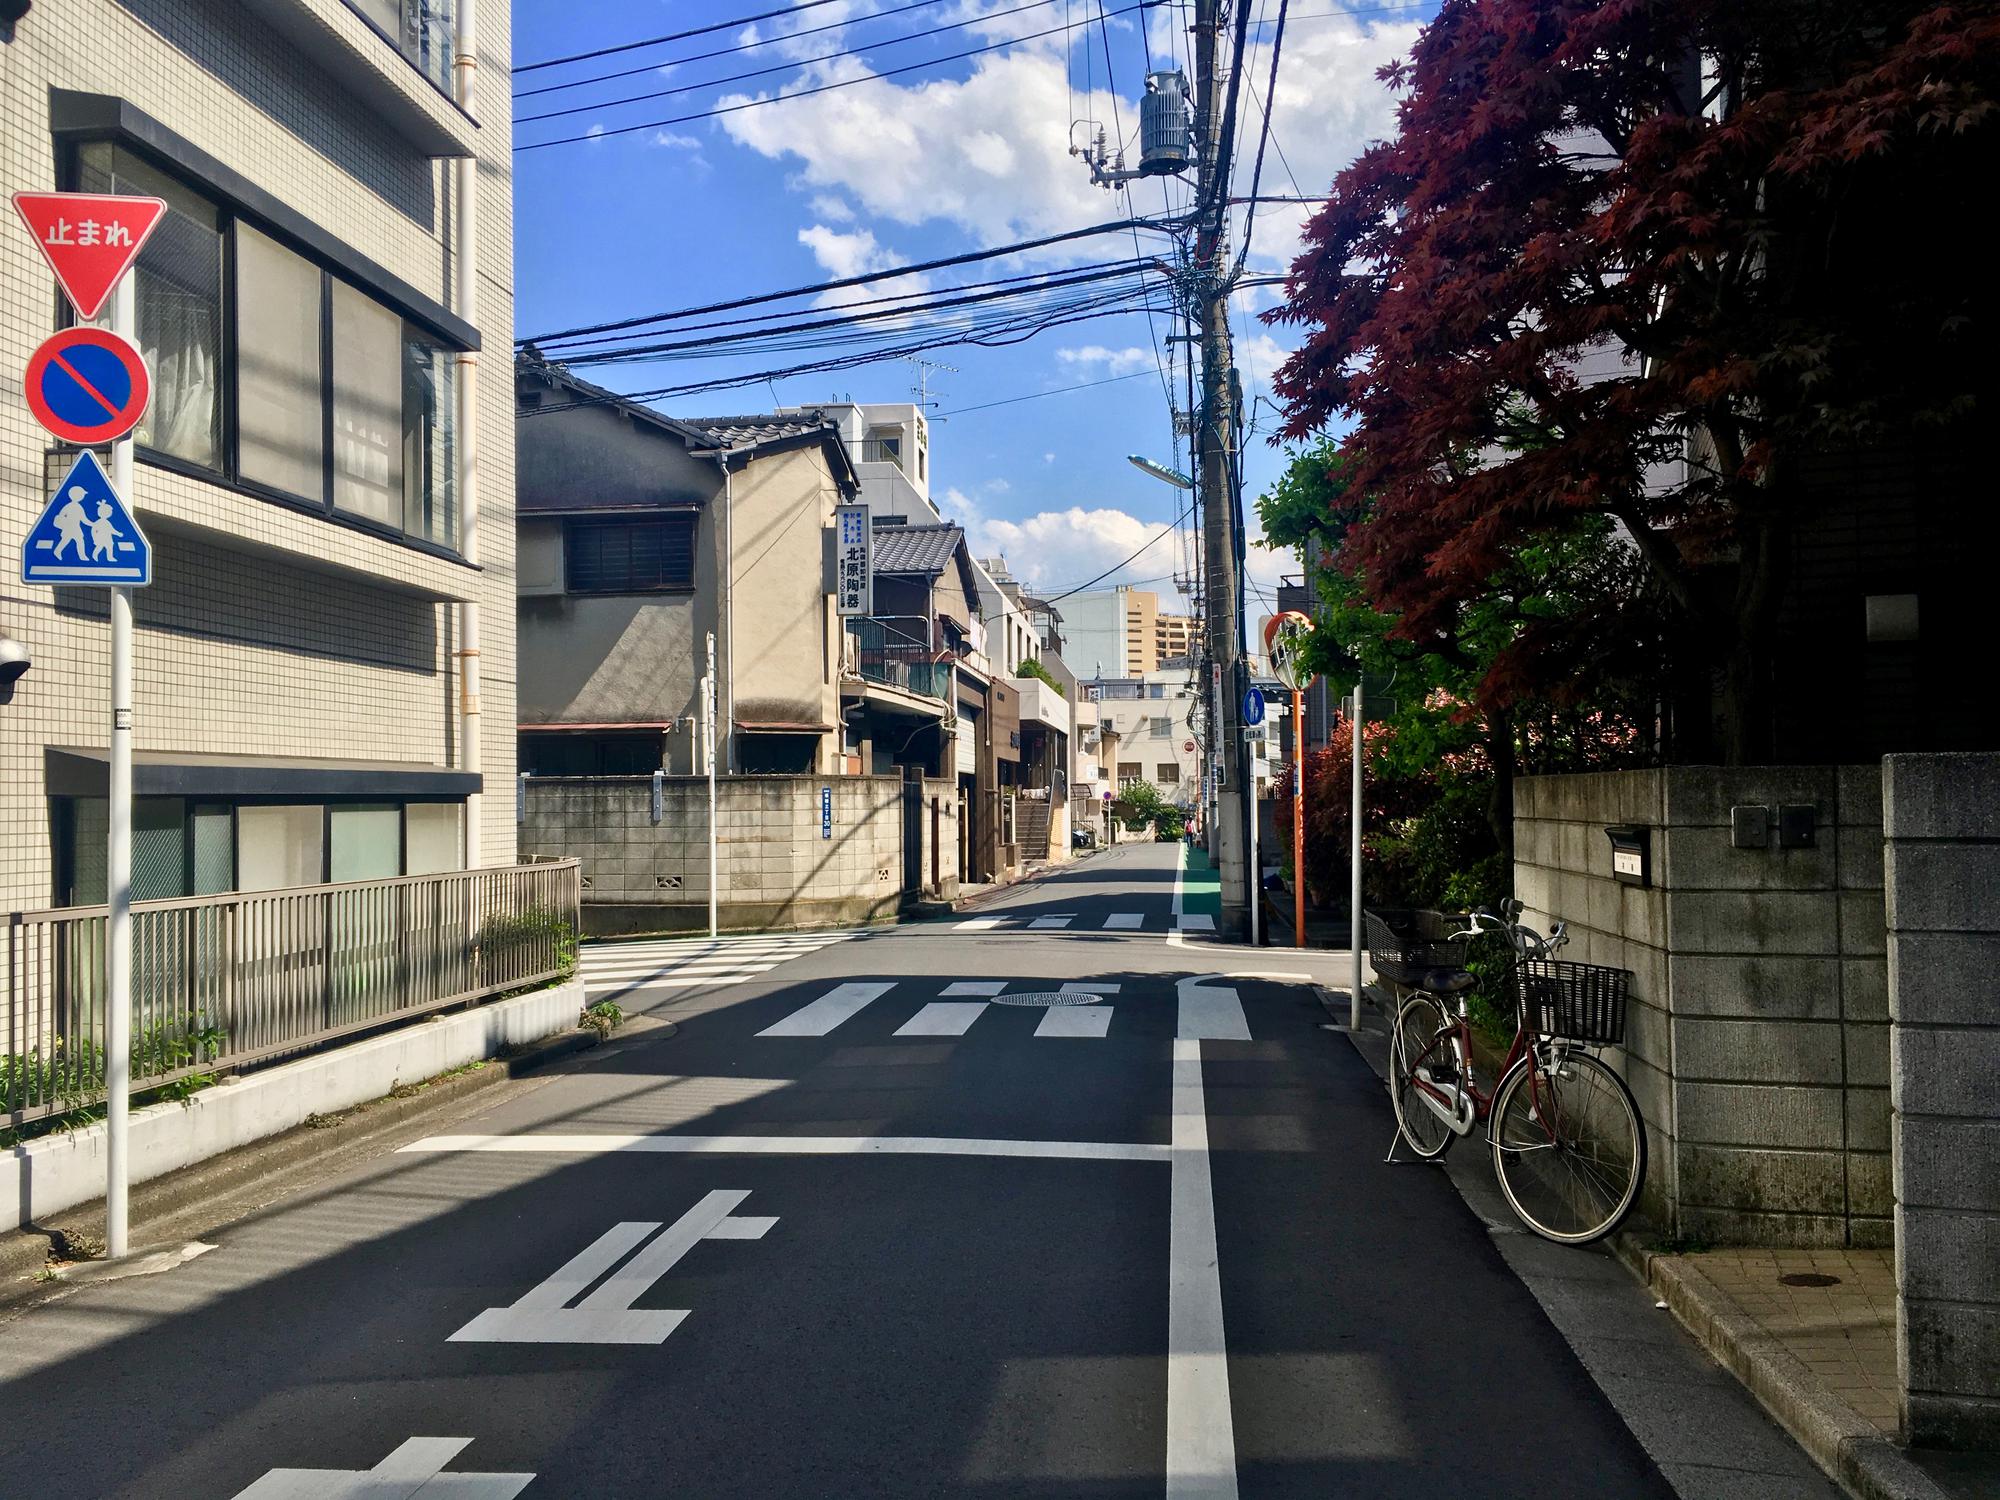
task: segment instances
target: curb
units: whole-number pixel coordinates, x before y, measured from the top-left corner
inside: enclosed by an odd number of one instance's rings
[[[1773,1337],[1733,1307],[1730,1300],[1699,1267],[1683,1258],[1647,1250],[1631,1231],[1615,1234],[1610,1245],[1618,1259],[1665,1304],[1675,1317],[1717,1362],[1733,1374],[1821,1468],[1857,1500],[1952,1500],[1952,1496],[1914,1464],[1895,1444],[1811,1375],[1811,1371]]]
[[[363,1152],[385,1138],[500,1085],[607,1043],[593,1030],[576,1028],[488,1060],[482,1066],[419,1085],[414,1093],[387,1095],[350,1108],[321,1125],[302,1125],[130,1188],[131,1217],[146,1228],[148,1238],[186,1238],[169,1234],[164,1226],[176,1217],[201,1214],[204,1229],[258,1205],[231,1206],[235,1198],[270,1187],[321,1159],[348,1152]],[[0,1234],[0,1304],[39,1290],[28,1280],[43,1268],[59,1233],[79,1232],[102,1239],[105,1207],[101,1198],[52,1214],[52,1223]],[[670,1022],[647,1023],[651,1018],[632,1017],[608,1045],[671,1036],[677,1028]]]

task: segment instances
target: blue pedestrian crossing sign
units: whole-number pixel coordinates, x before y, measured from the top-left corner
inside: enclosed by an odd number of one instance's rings
[[[146,586],[151,581],[152,548],[94,453],[87,449],[80,452],[23,543],[21,577],[26,584],[65,585]]]

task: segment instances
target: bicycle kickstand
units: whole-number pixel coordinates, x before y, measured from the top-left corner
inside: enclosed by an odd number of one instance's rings
[[[1396,1150],[1401,1138],[1401,1129],[1398,1125],[1393,1131],[1388,1151],[1383,1160],[1385,1164],[1394,1163],[1396,1159]]]

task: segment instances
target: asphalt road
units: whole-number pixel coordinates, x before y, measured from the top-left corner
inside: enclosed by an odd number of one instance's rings
[[[1199,931],[1205,892],[1178,877],[1175,846],[1129,845],[1013,891],[966,916],[829,941],[593,945],[584,960],[593,995],[680,1021],[677,1035],[607,1048],[441,1134],[311,1186],[217,1235],[218,1249],[169,1274],[85,1288],[0,1326],[0,1493],[125,1497],[756,1497],[1663,1496],[1725,1493],[1653,1457],[1445,1173],[1381,1161],[1393,1123],[1377,1078],[1296,976],[1337,979],[1339,961],[1213,945]],[[1744,1402],[1707,1420],[1712,1441],[1770,1427]],[[1769,1485],[1729,1493],[1817,1495],[1775,1448]],[[1659,1318],[1626,1286],[1616,1306]]]

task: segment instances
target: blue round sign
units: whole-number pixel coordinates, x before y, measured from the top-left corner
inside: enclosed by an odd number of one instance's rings
[[[44,428],[65,441],[87,446],[114,441],[130,432],[144,414],[150,394],[150,379],[140,352],[130,342],[103,329],[82,325],[62,330],[45,340],[31,357],[24,376],[24,391],[31,410]]]
[[[1261,690],[1254,685],[1246,689],[1242,701],[1243,720],[1246,726],[1255,727],[1263,724],[1266,713],[1266,702]]]

